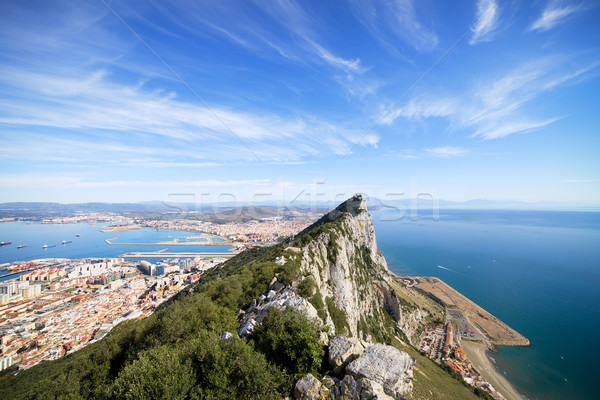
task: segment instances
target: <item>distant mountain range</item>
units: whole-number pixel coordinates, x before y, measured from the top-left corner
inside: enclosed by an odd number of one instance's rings
[[[140,214],[149,213],[172,213],[191,212],[204,213],[208,212],[231,213],[236,209],[246,215],[251,210],[251,214],[268,217],[276,214],[275,210],[282,209],[289,211],[306,211],[321,212],[332,209],[336,206],[336,201],[296,202],[282,202],[274,201],[252,202],[193,203],[150,201],[131,203],[109,203],[97,202],[64,204],[52,202],[14,202],[0,203],[0,217],[7,217],[42,216],[66,216],[78,213],[101,212],[128,213]],[[400,207],[407,210],[430,210],[434,208],[445,209],[520,210],[600,211],[600,205],[572,202],[542,201],[535,202],[483,200],[479,199],[460,202],[443,200],[435,200],[425,197],[408,199],[390,200],[371,197],[365,199],[370,210]]]

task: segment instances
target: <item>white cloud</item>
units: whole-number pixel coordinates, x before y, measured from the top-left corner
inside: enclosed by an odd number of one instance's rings
[[[241,180],[188,180],[184,181],[172,180],[161,181],[155,180],[143,180],[93,181],[76,176],[57,176],[47,177],[47,176],[19,174],[10,176],[0,176],[0,187],[11,188],[28,188],[32,187],[61,189],[62,188],[131,188],[135,187],[142,188],[181,188],[186,187],[199,188],[223,188],[239,186],[261,186],[268,185],[273,182],[269,179]]]
[[[540,121],[510,121],[506,122],[496,121],[489,121],[490,123],[483,126],[473,133],[471,137],[481,137],[486,140],[501,138],[516,133],[524,133],[547,126],[561,119],[558,117]]]
[[[564,22],[570,15],[580,11],[584,8],[579,5],[577,6],[565,6],[563,7],[559,6],[553,2],[549,2],[544,10],[537,20],[532,24],[528,30],[532,31],[536,30],[543,31],[548,30]]]
[[[355,60],[346,60],[335,56],[330,53],[317,44],[313,44],[318,50],[323,60],[336,67],[348,70],[349,71],[357,73],[363,73],[367,70],[360,66],[360,59],[356,58]]]
[[[472,27],[473,35],[469,42],[471,45],[484,41],[490,40],[492,32],[497,28],[499,13],[498,5],[495,0],[478,0],[476,20]]]
[[[60,141],[72,135],[61,151],[95,147],[112,152],[147,153],[159,158],[153,162],[170,162],[162,158],[169,152],[191,155],[195,152],[210,157],[214,160],[256,159],[255,154],[261,159],[275,161],[293,161],[304,157],[331,152],[336,154],[345,152],[359,133],[337,124],[310,116],[286,116],[233,110],[223,106],[206,107],[200,102],[178,100],[175,94],[146,89],[143,85],[124,86],[111,80],[102,70],[78,78],[4,68],[0,83],[12,88],[12,97],[0,99],[0,123],[5,125],[4,130],[18,129],[51,128],[63,130],[59,138],[50,137],[40,143],[31,139],[32,148],[54,142],[59,153],[61,148]],[[27,141],[28,137],[18,137],[14,143]],[[375,145],[377,140],[370,140],[368,144]],[[295,146],[288,146],[293,138]],[[138,140],[139,146],[131,145]]]
[[[382,123],[389,125],[399,118],[415,120],[423,118],[448,118],[452,123],[452,129],[461,128],[471,132],[471,136],[486,140],[502,138],[515,133],[522,133],[545,127],[564,117],[556,115],[537,117],[526,108],[529,104],[560,85],[574,84],[583,79],[599,66],[600,62],[592,62],[575,70],[568,66],[569,58],[550,57],[525,64],[495,79],[478,82],[471,90],[466,90],[462,95],[422,95],[413,98],[405,104],[387,114]]]
[[[384,46],[400,56],[402,52],[396,44],[399,39],[406,43],[418,51],[424,52],[434,50],[437,46],[439,41],[438,37],[434,31],[424,26],[418,17],[414,0],[379,1],[367,0],[352,0],[351,9],[356,18],[366,27],[370,34]]]
[[[444,98],[432,99],[425,97],[420,97],[412,100],[404,106],[388,112],[381,120],[381,124],[390,125],[399,117],[414,119],[437,117],[447,117],[457,112],[460,106],[455,99],[449,98]]]
[[[447,147],[443,147],[431,148],[425,149],[425,151],[434,155],[444,157],[458,157],[467,155],[469,152],[468,150],[463,148],[450,146],[445,146]]]

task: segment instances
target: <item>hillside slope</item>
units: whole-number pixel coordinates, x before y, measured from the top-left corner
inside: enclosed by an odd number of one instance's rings
[[[392,394],[392,398],[435,399],[476,399],[475,393],[432,361],[420,355],[411,345],[424,325],[443,322],[443,308],[415,288],[409,288],[388,270],[383,255],[378,251],[373,227],[363,197],[355,196],[339,206],[297,236],[275,246],[248,250],[204,274],[201,280],[164,304],[156,313],[146,319],[121,323],[104,339],[56,361],[46,362],[13,376],[6,374],[0,377],[0,398],[22,399],[49,398],[145,398],[180,399],[211,398],[278,399],[294,396],[294,389],[304,383],[321,385],[320,381],[329,382],[329,398],[341,398],[344,383],[359,382],[354,387],[367,394],[366,383],[370,389],[381,387],[379,398]],[[395,377],[366,379],[370,358],[375,361],[385,359],[402,360],[404,366]],[[339,364],[334,343],[349,344],[362,349],[359,354],[342,355],[344,365]],[[301,379],[309,374],[317,379]]]

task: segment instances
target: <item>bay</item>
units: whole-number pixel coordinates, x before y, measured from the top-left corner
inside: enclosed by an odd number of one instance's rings
[[[190,252],[224,252],[232,248],[226,245],[203,246],[199,245],[144,245],[140,243],[155,243],[172,240],[170,237],[182,237],[197,236],[197,233],[173,230],[159,230],[146,228],[132,231],[114,232],[101,232],[103,224],[93,225],[86,223],[64,224],[27,224],[23,222],[0,223],[0,241],[6,242],[11,241],[10,245],[0,246],[0,264],[10,262],[49,258],[67,258],[71,259],[88,258],[102,258],[117,257],[128,252],[148,252],[160,250]],[[131,245],[111,245],[105,242],[108,238],[114,243],[131,243]],[[41,248],[44,244],[57,246],[45,249]],[[19,250],[17,245],[27,245]],[[62,241],[72,241],[63,245]]]
[[[402,275],[437,276],[530,339],[532,345],[527,348],[500,346],[497,353],[491,355],[498,370],[503,373],[522,395],[529,399],[588,399],[597,397],[597,391],[593,384],[600,371],[597,362],[600,352],[596,343],[600,326],[600,213],[588,212],[562,212],[441,210],[437,222],[431,212],[417,212],[417,218],[409,218],[392,209],[372,212],[378,244],[393,272]]]

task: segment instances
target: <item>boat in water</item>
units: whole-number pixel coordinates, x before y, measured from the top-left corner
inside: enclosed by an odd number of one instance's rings
[[[47,248],[56,247],[56,244],[48,245],[46,244],[41,247],[43,248]]]
[[[62,242],[63,245],[66,244],[72,243],[72,241],[68,241],[64,240]]]
[[[73,236],[77,237],[80,237],[80,234],[76,234]]]
[[[18,245],[17,248],[20,249],[28,246],[26,245]]]
[[[10,242],[0,242],[0,246],[10,245],[12,242],[8,241]]]

